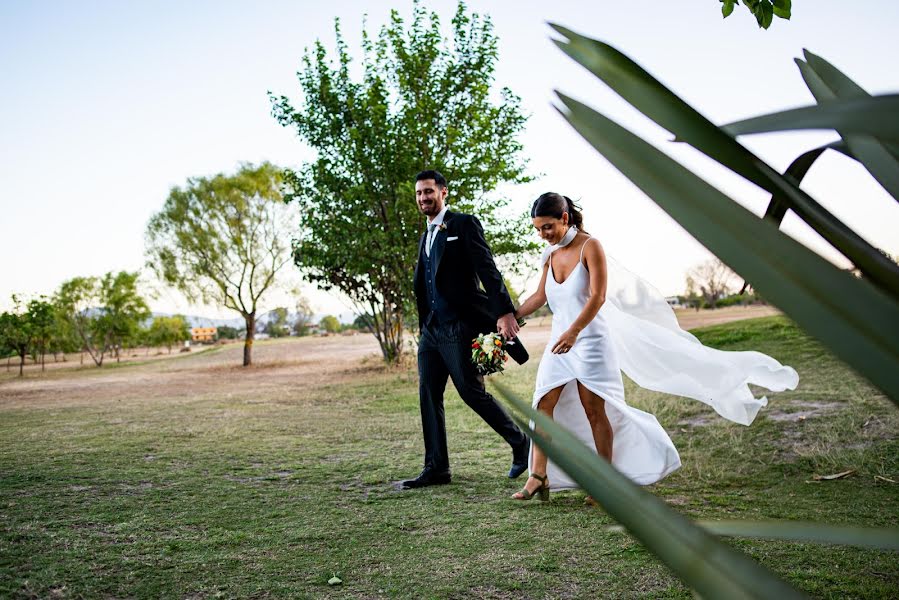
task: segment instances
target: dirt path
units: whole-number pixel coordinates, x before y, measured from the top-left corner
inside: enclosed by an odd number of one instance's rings
[[[254,364],[248,368],[241,367],[242,344],[238,343],[208,350],[116,366],[112,364],[99,369],[92,366],[59,368],[41,375],[38,367],[27,370],[24,378],[4,373],[0,374],[0,407],[6,408],[46,406],[52,407],[112,402],[144,402],[162,399],[181,401],[222,393],[251,395],[276,389],[316,388],[339,383],[383,368],[377,343],[371,335],[294,338],[259,342],[254,348]],[[685,329],[779,313],[770,307],[730,307],[713,311],[685,311],[677,314]],[[538,356],[550,335],[550,319],[531,320],[522,331],[521,337],[533,356]]]
[[[707,310],[679,309],[675,311],[679,323],[682,328],[687,330],[741,320],[782,314],[778,309],[768,306],[756,306],[742,307],[734,306],[713,310]],[[522,329],[521,338],[529,348],[541,347],[549,341],[551,317],[545,317],[527,322],[527,326]],[[535,355],[532,350],[531,355]]]

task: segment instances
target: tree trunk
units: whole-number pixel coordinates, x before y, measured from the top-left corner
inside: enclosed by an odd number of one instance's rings
[[[255,335],[255,325],[256,321],[254,313],[244,315],[246,326],[245,341],[243,359],[243,366],[247,366],[251,365],[252,361],[251,355],[253,342]]]
[[[20,361],[19,376],[22,377],[23,375],[23,371],[25,360],[25,356],[27,355],[24,352],[20,353]]]
[[[41,371],[45,373],[45,353],[42,349],[41,354]]]
[[[381,319],[376,319],[375,325],[378,330],[375,336],[379,343],[385,363],[392,365],[398,364],[401,360],[403,349],[403,323],[402,314],[398,312],[391,312],[384,310],[381,315]]]

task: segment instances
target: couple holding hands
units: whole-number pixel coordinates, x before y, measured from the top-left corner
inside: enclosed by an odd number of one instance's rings
[[[669,436],[653,415],[626,405],[622,370],[641,387],[692,398],[709,404],[725,418],[748,425],[767,400],[754,398],[747,384],[753,383],[774,391],[795,388],[799,378],[794,370],[759,352],[725,352],[703,346],[695,337],[679,328],[672,309],[654,289],[607,258],[599,241],[583,231],[581,214],[570,198],[554,193],[543,194],[532,204],[531,215],[535,229],[548,246],[541,259],[541,278],[537,291],[515,309],[476,217],[447,209],[448,184],[438,171],[428,170],[416,175],[416,203],[429,222],[421,241],[414,279],[421,335],[418,352],[420,404],[425,451],[424,468],[416,478],[401,482],[406,489],[451,483],[444,414],[443,392],[450,377],[462,400],[512,447],[512,462],[508,477],[514,479],[529,470],[529,478],[513,499],[549,498],[549,490],[578,487],[514,424],[485,389],[484,380],[471,360],[471,341],[480,333],[495,330],[508,340],[517,337],[519,320],[548,303],[553,314],[550,338],[538,369],[532,405],[558,422],[634,482],[647,485],[661,479],[681,466],[679,456]],[[520,341],[508,347],[508,354],[520,364],[529,358]]]

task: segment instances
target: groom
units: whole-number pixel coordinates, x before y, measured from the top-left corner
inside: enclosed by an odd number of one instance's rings
[[[427,170],[417,174],[415,190],[418,207],[428,220],[428,227],[420,242],[414,282],[421,334],[418,353],[420,388],[420,406],[425,449],[424,469],[417,477],[402,483],[404,488],[416,488],[449,483],[451,479],[446,436],[443,395],[448,378],[452,380],[461,398],[512,447],[513,457],[509,477],[514,479],[527,469],[529,440],[509,418],[485,389],[483,380],[471,360],[471,341],[477,334],[495,330],[508,339],[516,338],[519,327],[514,316],[514,306],[497,269],[478,220],[473,216],[449,211],[445,203],[448,192],[446,179],[437,171]],[[516,340],[515,344],[509,346],[509,355],[519,363],[529,358],[522,344]]]

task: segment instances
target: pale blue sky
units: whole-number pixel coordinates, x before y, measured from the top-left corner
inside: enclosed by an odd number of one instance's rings
[[[7,253],[0,269],[0,307],[6,307],[10,293],[51,293],[65,278],[143,266],[143,231],[150,216],[161,207],[170,188],[193,176],[234,170],[241,160],[295,166],[311,155],[291,132],[271,119],[266,90],[297,96],[295,77],[303,50],[319,38],[333,48],[333,17],[340,17],[351,50],[357,55],[363,13],[368,13],[370,31],[383,22],[392,6],[408,17],[412,2],[169,2],[16,2],[0,1],[0,235]],[[648,122],[554,47],[546,21],[555,21],[608,42],[625,52],[717,123],[812,102],[792,60],[805,47],[830,60],[873,93],[899,91],[894,58],[899,55],[899,4],[888,0],[795,2],[792,22],[777,20],[769,31],[760,31],[744,8],[722,21],[717,1],[632,3],[618,2],[469,2],[470,9],[492,15],[501,44],[497,81],[520,94],[531,117],[524,140],[533,172],[544,174],[537,182],[504,190],[523,211],[538,194],[551,189],[583,200],[588,228],[603,241],[607,251],[669,295],[682,290],[685,270],[709,254],[581,140],[552,109],[555,87],[587,102],[684,162],[758,214],[764,210],[766,196],[689,149],[668,143],[669,135]],[[805,188],[872,242],[899,254],[899,209],[861,168],[840,157],[827,157],[809,174]],[[746,143],[781,170],[798,154],[833,135],[819,133],[760,136]],[[153,302],[154,309],[223,316],[215,309],[187,306],[168,293]],[[794,218],[787,218],[786,230],[817,250],[827,252],[822,243]],[[345,312],[338,300],[306,288],[319,311]],[[455,2],[427,2],[449,23]],[[275,296],[266,308],[288,302]]]

